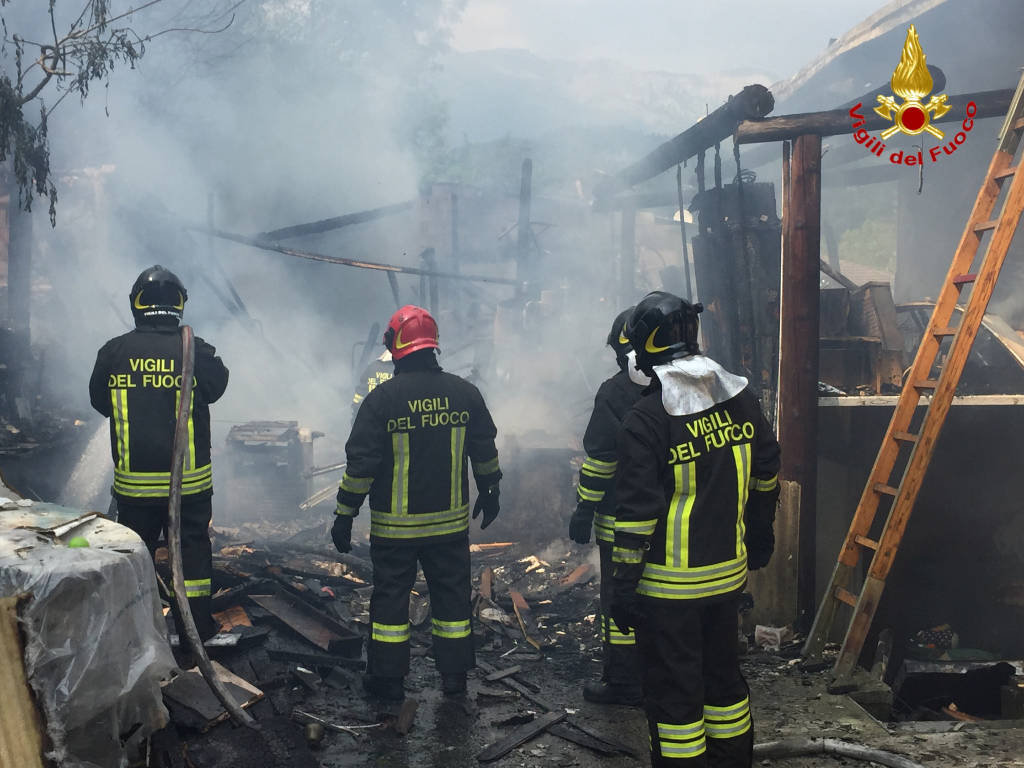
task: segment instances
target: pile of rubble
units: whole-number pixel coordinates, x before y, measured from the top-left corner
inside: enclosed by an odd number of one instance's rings
[[[554,544],[539,556],[512,542],[471,545],[474,564],[473,616],[478,661],[466,700],[445,700],[440,696],[431,655],[430,596],[421,574],[410,598],[412,670],[406,681],[406,701],[392,704],[365,698],[358,673],[364,668],[364,640],[368,633],[372,567],[367,546],[357,543],[352,553],[340,555],[330,548],[325,525],[271,541],[273,525],[250,537],[242,531],[215,530],[213,611],[222,631],[206,644],[223,680],[262,727],[257,733],[234,727],[195,669],[177,676],[164,686],[164,699],[172,717],[171,725],[154,738],[148,765],[199,768],[230,765],[361,765],[374,754],[414,748],[418,737],[428,750],[444,748],[446,726],[464,721],[450,737],[449,751],[475,750],[466,764],[496,760],[545,731],[576,750],[610,756],[631,754],[636,750],[581,724],[565,706],[561,690],[548,701],[552,663],[570,680],[595,674],[601,650],[595,622],[598,603],[596,552],[591,547],[575,552]],[[434,710],[434,724],[416,728]],[[465,728],[475,723],[477,733],[469,739]],[[437,713],[454,707],[454,717]],[[463,764],[453,755],[451,765]]]

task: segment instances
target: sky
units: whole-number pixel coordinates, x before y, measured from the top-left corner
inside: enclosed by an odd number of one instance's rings
[[[471,0],[453,32],[452,46],[457,50],[468,51],[508,48],[526,49],[541,57],[577,60],[609,58],[636,69],[705,74],[735,70],[756,69],[787,78],[823,51],[831,38],[837,38],[886,4],[888,0],[843,1],[829,0],[600,0]]]

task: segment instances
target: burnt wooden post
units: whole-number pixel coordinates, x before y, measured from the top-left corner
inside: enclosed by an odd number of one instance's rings
[[[780,313],[779,408],[778,412],[779,438],[782,448],[781,482],[795,484],[799,500],[797,599],[798,623],[805,630],[815,614],[817,411],[821,187],[820,182],[821,136],[803,135],[794,140],[788,185],[784,192],[785,217],[783,225],[782,274]]]

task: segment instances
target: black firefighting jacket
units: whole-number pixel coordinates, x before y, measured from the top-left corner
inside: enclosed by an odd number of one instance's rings
[[[625,415],[640,398],[644,387],[633,383],[625,371],[620,371],[602,383],[595,397],[594,406],[583,440],[586,456],[580,471],[577,489],[578,502],[582,505],[592,504],[595,508],[594,523],[595,538],[600,542],[611,544],[614,540],[614,521],[615,505],[614,478],[616,470],[618,433]]]
[[[371,361],[365,368],[357,380],[352,402],[352,410],[353,420],[360,406],[368,393],[381,383],[392,378],[394,374],[394,364],[391,360],[383,361],[378,358]]]
[[[139,503],[165,503],[169,493],[171,457],[181,380],[182,343],[179,328],[143,325],[130,332],[110,340],[99,350],[89,385],[91,405],[110,420],[111,449],[115,470],[113,491],[119,499]],[[210,496],[213,487],[211,461],[209,404],[220,398],[227,386],[228,370],[209,344],[195,336],[194,386],[188,421],[188,444],[184,461],[182,495],[197,499]]]
[[[669,416],[663,405],[657,383],[627,415],[620,433],[619,462],[616,478],[617,501],[613,557],[617,578],[632,571],[638,578],[637,593],[659,599],[714,601],[740,591],[746,583],[747,561],[745,538],[747,524],[763,530],[766,521],[770,529],[778,494],[779,444],[749,389],[700,413],[684,416]]]
[[[495,444],[496,428],[478,389],[460,377],[441,371],[432,350],[414,353],[396,364],[396,376],[372,389],[363,402],[346,445],[347,466],[338,491],[336,514],[355,516],[368,493],[371,513],[371,538],[397,541],[447,540],[466,534],[469,520],[469,486],[466,457],[471,460],[478,490],[496,484],[501,477]]]

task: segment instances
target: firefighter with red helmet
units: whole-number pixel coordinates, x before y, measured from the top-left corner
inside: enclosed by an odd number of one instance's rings
[[[368,494],[370,507],[370,536],[374,586],[370,606],[371,629],[364,686],[370,694],[386,699],[403,699],[403,680],[409,669],[410,648],[409,597],[420,565],[427,582],[431,600],[433,651],[445,695],[459,696],[466,692],[466,672],[476,665],[471,627],[471,592],[468,532],[470,515],[467,461],[471,463],[478,493],[471,517],[483,515],[481,527],[485,528],[498,516],[500,471],[495,443],[496,428],[479,390],[464,379],[443,371],[437,362],[438,327],[427,310],[411,305],[400,308],[391,318],[383,340],[394,361],[394,377],[377,385],[362,402],[346,445],[347,465],[339,489],[332,538],[339,552],[350,551],[352,523]]]
[[[634,308],[630,307],[615,318],[606,342],[615,353],[619,371],[601,384],[595,397],[594,405],[583,440],[586,457],[581,467],[577,489],[577,506],[570,520],[569,535],[573,541],[584,545],[590,541],[592,529],[599,548],[601,576],[600,598],[603,657],[603,673],[600,681],[589,681],[584,685],[583,694],[586,700],[597,703],[639,706],[642,699],[634,632],[621,630],[611,617],[612,577],[612,558],[615,505],[614,480],[617,464],[617,440],[622,421],[651,380],[635,368],[635,352],[624,334],[625,324]]]
[[[737,600],[746,582],[747,571],[766,566],[774,549],[773,526],[778,495],[779,445],[744,377],[733,375],[699,351],[698,314],[702,308],[671,294],[655,291],[639,303],[626,324],[625,334],[635,349],[639,368],[653,379],[653,385],[627,415],[620,433],[617,470],[612,617],[620,629],[634,628],[643,671],[644,705],[649,725],[652,765],[656,768],[750,768],[752,761],[753,736],[748,687],[739,669]]]
[[[91,405],[110,421],[111,450],[115,467],[112,491],[117,504],[118,522],[136,531],[153,554],[167,521],[172,447],[181,382],[182,343],[179,326],[188,293],[178,276],[157,264],[139,274],[129,296],[136,329],[110,340],[99,350],[89,384]],[[228,382],[228,370],[209,343],[195,336],[195,382],[188,417],[188,443],[184,458],[181,510],[181,539],[185,589],[200,638],[206,640],[217,632],[210,608],[212,565],[211,543],[208,529],[212,513],[211,499],[213,491],[209,405],[222,397]]]

